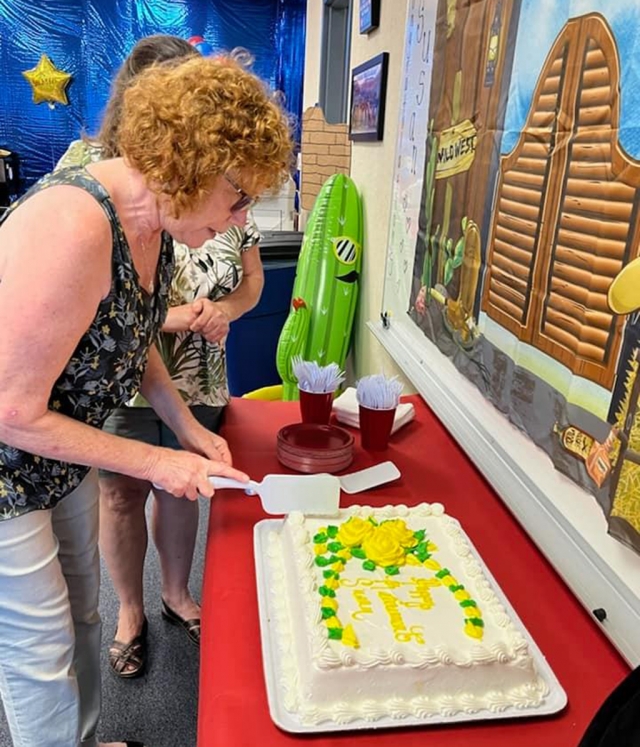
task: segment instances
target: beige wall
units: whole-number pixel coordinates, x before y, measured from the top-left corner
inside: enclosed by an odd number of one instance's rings
[[[353,142],[352,147],[351,175],[362,195],[364,208],[365,232],[361,293],[355,329],[355,342],[348,368],[349,379],[372,373],[398,374],[405,383],[405,392],[416,391],[366,327],[367,321],[378,320],[382,307],[383,288],[387,241],[389,224],[395,143],[398,120],[406,12],[409,0],[387,0],[381,3],[380,27],[365,36],[359,33],[359,0],[353,0],[353,22],[351,48],[351,68],[384,51],[389,52],[389,73],[387,89],[384,139],[380,142]],[[322,0],[308,0],[307,15],[304,97],[304,107],[315,105],[318,96],[322,24]]]
[[[314,106],[318,101],[320,81],[320,72],[323,4],[323,0],[307,0],[306,36],[305,41],[305,63],[303,97],[303,113],[309,107]]]

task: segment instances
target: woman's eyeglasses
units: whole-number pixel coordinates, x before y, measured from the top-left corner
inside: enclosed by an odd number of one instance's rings
[[[249,209],[257,203],[259,199],[258,197],[254,197],[248,194],[242,189],[237,184],[234,180],[225,173],[223,175],[226,180],[239,196],[239,199],[231,206],[230,210],[234,213],[244,211]]]

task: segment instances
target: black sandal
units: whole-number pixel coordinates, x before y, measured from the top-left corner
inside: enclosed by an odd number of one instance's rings
[[[114,674],[121,678],[128,679],[139,677],[146,669],[148,621],[145,617],[140,634],[127,644],[114,639],[109,650],[109,664]],[[140,742],[127,742],[128,747],[144,747]]]
[[[168,622],[183,628],[191,642],[198,647],[200,646],[200,634],[201,622],[200,618],[194,618],[186,620],[180,616],[169,607],[162,598],[162,617]]]

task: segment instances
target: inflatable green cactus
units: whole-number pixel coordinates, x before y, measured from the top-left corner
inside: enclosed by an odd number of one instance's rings
[[[345,174],[336,174],[325,182],[316,199],[305,230],[293,288],[291,309],[280,336],[276,361],[279,374],[283,381],[283,400],[293,400],[298,398],[297,384],[291,370],[291,358],[296,355],[324,366],[333,362],[343,368],[349,347],[357,301],[362,262],[363,222],[361,200],[353,181]]]

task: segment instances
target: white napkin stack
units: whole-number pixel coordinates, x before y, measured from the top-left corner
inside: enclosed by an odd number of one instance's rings
[[[354,427],[359,427],[359,405],[356,396],[356,389],[353,387],[347,387],[343,393],[334,400],[332,410],[338,421],[347,425]],[[400,403],[396,409],[394,420],[391,433],[395,433],[400,428],[415,418],[415,409],[412,403]]]

